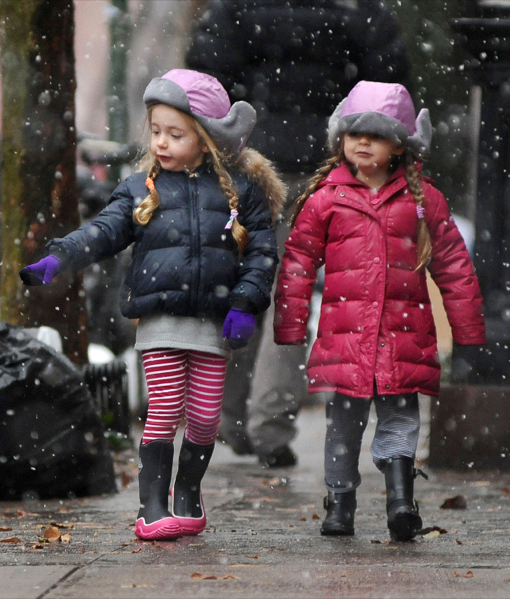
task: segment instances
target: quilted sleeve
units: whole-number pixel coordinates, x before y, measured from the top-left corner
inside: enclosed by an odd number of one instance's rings
[[[322,206],[323,192],[322,190],[308,198],[298,217],[285,245],[285,249],[278,277],[275,298],[274,336],[276,344],[298,344],[306,340],[307,330],[307,323],[309,316],[309,306],[318,269],[323,264],[327,230],[327,223],[326,212]]]
[[[450,212],[444,197],[439,191],[427,185],[424,190],[428,200],[426,204],[426,220],[432,242],[432,255],[428,268],[441,293],[445,310],[451,327],[454,341],[461,345],[477,345],[486,343],[485,328],[482,305],[483,301],[477,277],[466,246]]]

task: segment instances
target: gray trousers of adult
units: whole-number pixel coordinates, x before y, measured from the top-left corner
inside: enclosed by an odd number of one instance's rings
[[[273,300],[269,309],[258,317],[256,331],[246,347],[236,350],[227,368],[220,429],[225,435],[226,439],[241,435],[247,435],[255,452],[260,455],[267,454],[280,447],[289,443],[295,436],[297,431],[295,422],[301,404],[307,398],[306,357],[306,346],[279,346],[275,344],[273,331],[274,305]],[[281,176],[289,187],[289,205],[297,197],[307,180],[308,176],[292,174]],[[283,255],[285,242],[290,230],[288,224],[291,210],[289,206],[282,222],[277,225],[276,229],[279,257]]]
[[[327,490],[336,493],[350,492],[361,484],[361,476],[359,470],[359,460],[362,443],[362,437],[367,425],[372,400],[375,406],[377,417],[376,429],[371,446],[372,457],[375,465],[381,470],[386,460],[397,457],[407,457],[415,459],[420,425],[419,405],[417,393],[401,395],[376,395],[368,399],[350,397],[340,394],[329,394],[326,398],[326,419],[327,423],[325,445],[325,482]]]

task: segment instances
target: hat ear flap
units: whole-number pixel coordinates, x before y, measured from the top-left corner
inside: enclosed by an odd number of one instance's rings
[[[198,122],[202,125],[217,144],[220,149],[228,154],[234,154],[240,152],[244,146],[256,123],[257,114],[254,108],[246,102],[242,101],[238,101],[232,105],[227,115],[220,119],[216,119],[199,115],[194,115]]]
[[[417,155],[419,158],[423,158],[428,152],[430,148],[433,130],[428,109],[422,109],[418,115],[415,122],[416,126],[416,131],[413,135],[408,137],[406,141],[407,145],[413,153]]]
[[[342,109],[347,99],[347,96],[338,104],[333,113],[329,119],[328,124],[328,138],[329,146],[332,151],[336,151],[339,146],[340,137],[343,132],[340,125]]]

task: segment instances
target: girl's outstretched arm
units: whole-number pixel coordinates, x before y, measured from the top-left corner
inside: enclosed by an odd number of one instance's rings
[[[123,181],[113,193],[108,206],[97,215],[94,219],[63,238],[55,238],[46,245],[46,249],[49,254],[57,257],[61,262],[61,270],[68,269],[75,273],[91,264],[113,256],[129,246],[134,240],[133,206],[134,202],[127,183]]]

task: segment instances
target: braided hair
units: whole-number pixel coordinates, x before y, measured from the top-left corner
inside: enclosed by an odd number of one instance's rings
[[[294,226],[296,220],[307,199],[317,190],[320,184],[334,168],[338,166],[344,156],[343,151],[343,144],[341,144],[340,151],[326,160],[316,171],[312,177],[309,184],[303,193],[295,200],[293,213],[291,219],[291,226]]]
[[[404,162],[406,170],[406,178],[417,207],[418,219],[417,260],[418,264],[416,270],[419,270],[429,262],[432,250],[430,234],[425,221],[423,205],[424,195],[414,157],[410,150],[406,149],[401,159]]]
[[[231,215],[237,215],[239,197],[227,168],[228,164],[232,163],[232,158],[221,152],[214,141],[205,130],[192,116],[182,113],[208,148],[209,152],[206,159],[210,160],[219,180],[220,185],[228,200]],[[161,164],[148,148],[140,162],[140,171],[147,171],[146,185],[149,189],[149,193],[134,211],[133,219],[135,223],[144,226],[149,222],[160,203],[160,199],[154,183],[161,170]],[[248,241],[248,230],[240,224],[236,217],[232,217],[232,234],[241,255]],[[150,121],[150,109],[147,117]]]

